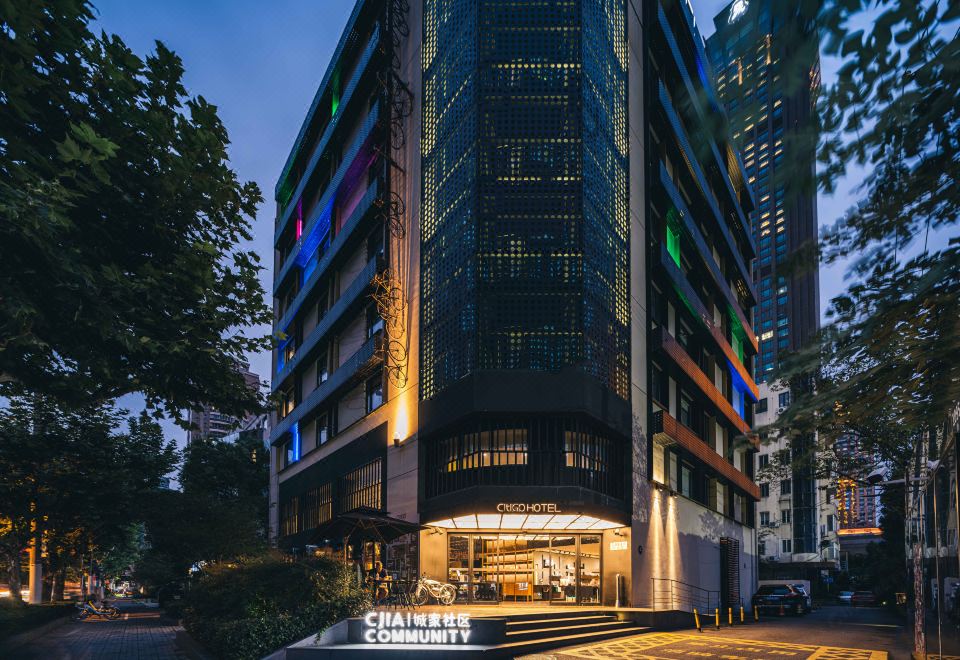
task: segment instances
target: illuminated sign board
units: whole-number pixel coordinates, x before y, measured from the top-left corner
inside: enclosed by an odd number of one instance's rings
[[[538,514],[547,513],[555,514],[561,512],[556,503],[524,503],[498,503],[496,509],[498,513]]]
[[[450,645],[467,643],[472,632],[469,613],[422,614],[391,612],[370,612],[363,619],[363,628],[362,635],[364,642],[372,644],[443,644]]]
[[[729,14],[728,23],[733,23],[746,13],[748,6],[748,0],[735,0],[732,4]]]

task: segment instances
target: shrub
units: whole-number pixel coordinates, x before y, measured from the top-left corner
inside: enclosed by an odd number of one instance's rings
[[[26,605],[11,598],[1,598],[0,603],[0,640],[42,625],[59,618],[66,616],[74,610],[73,606],[68,604],[48,603],[41,605]]]
[[[369,594],[357,583],[352,571],[341,563],[323,558],[288,561],[278,556],[270,555],[243,562],[211,566],[186,596],[184,610],[184,626],[214,657],[242,660],[260,658],[285,645],[322,630],[344,618],[361,614],[371,606]]]

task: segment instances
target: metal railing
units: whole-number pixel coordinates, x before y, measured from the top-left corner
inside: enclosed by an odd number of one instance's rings
[[[678,610],[691,612],[695,608],[702,612],[712,611],[720,606],[720,592],[706,589],[676,580],[667,578],[651,578],[651,606],[654,611]]]

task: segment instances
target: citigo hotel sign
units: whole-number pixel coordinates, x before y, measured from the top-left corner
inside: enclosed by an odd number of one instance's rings
[[[561,513],[556,503],[521,503],[498,503],[496,509],[498,513],[515,514],[556,514]]]

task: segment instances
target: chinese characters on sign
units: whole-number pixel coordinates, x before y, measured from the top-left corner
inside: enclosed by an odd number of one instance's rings
[[[467,644],[471,632],[470,615],[462,613],[428,614],[421,614],[386,612],[370,612],[364,618],[363,640],[368,643],[419,644]]]

